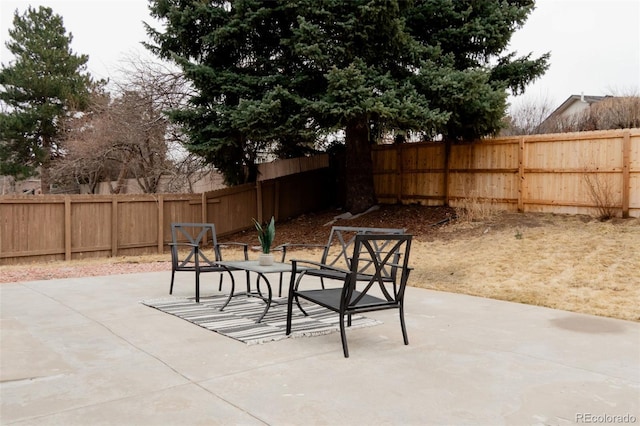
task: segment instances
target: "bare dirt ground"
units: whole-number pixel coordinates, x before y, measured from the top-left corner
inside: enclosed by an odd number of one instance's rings
[[[300,216],[277,224],[275,245],[287,242],[322,244],[326,242],[331,225],[406,228],[414,237],[411,259],[414,269],[409,281],[412,286],[472,295],[636,321],[640,321],[640,219],[618,219],[602,222],[590,217],[529,213],[524,214],[504,212],[456,218],[454,209],[438,207],[386,205],[377,210],[353,219],[332,221],[341,211],[332,210]],[[12,266],[0,266],[0,282],[11,282],[170,270],[169,253],[160,255]],[[257,246],[255,231],[249,230],[220,238],[220,242],[237,241]],[[319,253],[309,252],[304,255],[316,257]]]

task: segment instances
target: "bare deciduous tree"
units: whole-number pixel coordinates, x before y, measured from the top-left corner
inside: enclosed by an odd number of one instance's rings
[[[87,184],[91,192],[95,192],[100,181],[109,181],[111,193],[121,193],[128,178],[134,178],[143,192],[152,193],[163,191],[193,191],[193,182],[205,171],[203,159],[187,153],[183,146],[186,142],[182,131],[167,120],[163,112],[176,107],[185,101],[190,93],[190,88],[180,73],[163,64],[130,58],[121,72],[122,80],[112,83],[116,94],[113,98],[105,95],[95,97],[92,112],[69,122],[68,143],[64,157],[56,163],[55,174],[58,182],[68,187]]]
[[[506,126],[500,134],[506,136],[520,135],[524,135],[541,133],[541,125],[553,110],[552,101],[547,96],[540,98],[529,98],[516,101],[510,106],[509,115],[506,119]]]
[[[135,92],[127,92],[109,102],[95,102],[93,113],[69,124],[68,143],[64,159],[56,164],[56,176],[63,180],[65,176],[72,176],[77,183],[86,183],[93,192],[99,181],[116,179],[116,183],[110,186],[112,194],[122,192],[126,179],[131,176],[136,178],[143,191],[148,193],[157,192],[159,179],[165,167],[167,150],[164,138],[166,127],[166,119],[144,97]]]
[[[601,130],[605,129],[628,128],[636,128],[640,127],[640,96],[625,96],[623,97],[616,97],[608,98],[592,106],[590,110],[590,117],[596,129]]]
[[[51,177],[58,187],[60,192],[77,192],[80,185],[87,185],[90,193],[95,193],[100,182],[109,178],[115,165],[110,159],[109,150],[104,148],[104,129],[108,127],[103,124],[105,111],[108,110],[110,100],[108,94],[93,92],[89,109],[84,113],[69,118],[65,123],[66,141],[64,151],[61,156],[54,161],[51,168]]]
[[[130,57],[125,61],[125,65],[119,72],[124,77],[114,84],[120,93],[136,92],[157,111],[167,111],[183,106],[194,93],[192,88],[180,70],[168,64],[136,57]],[[164,136],[166,161],[161,175],[167,180],[163,191],[181,192],[185,191],[193,192],[193,182],[199,178],[208,171],[203,158],[188,152],[183,148],[188,142],[185,135],[179,127],[164,118],[165,130]],[[140,180],[148,179],[140,176],[136,176],[142,186],[149,186],[150,182],[141,182]],[[152,161],[147,161],[147,167],[159,172],[159,167],[152,167]],[[151,156],[146,156],[147,160],[152,160]]]

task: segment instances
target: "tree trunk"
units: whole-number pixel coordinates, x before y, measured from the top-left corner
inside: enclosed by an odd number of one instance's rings
[[[51,144],[48,136],[43,136],[42,156],[42,160],[40,164],[40,170],[39,175],[40,179],[41,191],[42,194],[49,194],[51,186],[51,173],[50,169],[51,163]]]
[[[373,166],[371,156],[371,148],[369,138],[369,128],[365,115],[351,120],[346,125],[346,209],[353,214],[362,212],[373,206],[376,202],[373,180]]]
[[[43,163],[41,165],[40,174],[41,194],[50,194],[51,178],[49,164]]]
[[[115,188],[111,187],[111,194],[120,194],[124,188],[126,181],[128,173],[129,159],[127,158],[126,162],[121,163],[121,166],[117,180]]]

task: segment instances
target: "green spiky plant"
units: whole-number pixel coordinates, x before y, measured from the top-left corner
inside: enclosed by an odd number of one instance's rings
[[[275,236],[275,223],[273,215],[268,225],[263,227],[256,219],[253,219],[256,229],[258,232],[258,238],[262,248],[262,252],[266,254],[270,253],[271,246],[274,240]]]

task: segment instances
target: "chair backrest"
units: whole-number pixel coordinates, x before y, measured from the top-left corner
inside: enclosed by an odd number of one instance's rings
[[[351,261],[350,278],[343,291],[344,299],[348,301],[349,307],[366,308],[367,296],[372,289],[379,288],[390,306],[402,300],[410,271],[409,262],[412,235],[406,234],[360,234],[355,236],[354,247]],[[393,276],[394,280],[388,280],[388,276]],[[381,304],[375,302],[376,306]]]
[[[400,235],[405,233],[405,229],[389,228],[348,227],[340,226],[334,226],[331,230],[328,242],[323,252],[321,263],[331,266],[337,267],[348,270],[351,269],[351,258],[356,235]]]
[[[209,265],[215,262],[212,260],[221,260],[214,223],[171,223],[172,245],[172,260],[175,266],[185,267],[196,262],[196,259],[200,264]],[[209,259],[203,251],[195,249],[210,243],[213,247],[215,259]],[[188,250],[179,250],[180,247],[189,248]]]

